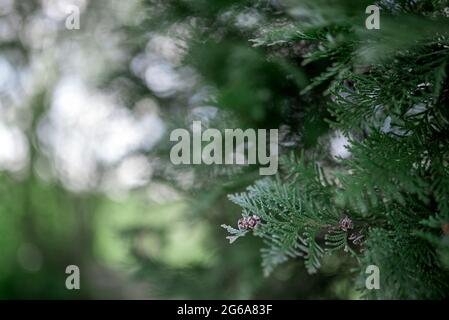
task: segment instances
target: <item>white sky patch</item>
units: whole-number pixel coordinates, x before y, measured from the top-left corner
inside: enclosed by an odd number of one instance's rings
[[[334,159],[341,158],[346,159],[350,157],[351,156],[351,152],[346,148],[350,146],[350,144],[349,139],[345,136],[339,131],[336,131],[334,135],[331,137],[330,144],[330,152],[331,154]]]
[[[148,182],[150,178],[152,173],[152,169],[150,164],[148,160],[145,156],[133,156],[124,160],[120,165],[117,170],[117,177],[120,185],[122,185],[127,188],[131,188],[143,186]]]
[[[184,40],[166,36],[154,34],[148,42],[146,48],[145,52],[134,57],[130,64],[130,68],[133,73],[144,80],[148,88],[161,97],[168,97],[180,91],[189,90],[196,84],[197,76],[192,68],[186,67],[181,67],[180,62],[185,52],[186,44]]]
[[[151,64],[146,68],[145,75],[145,80],[148,87],[157,94],[161,96],[168,96],[173,94],[182,83],[178,75],[170,64],[159,62],[155,63]]]
[[[131,156],[123,160],[118,167],[108,172],[102,182],[101,188],[114,200],[120,200],[126,197],[129,190],[140,187],[146,186],[150,180],[153,171],[150,163],[146,157],[142,155],[135,156]]]
[[[48,113],[40,123],[38,134],[40,139],[53,160],[58,175],[69,189],[80,191],[95,187],[99,181],[100,171],[116,166],[120,166],[120,162],[130,154],[150,150],[161,137],[164,131],[164,126],[162,121],[155,112],[149,113],[140,112],[138,117],[128,109],[116,104],[113,98],[92,90],[88,90],[80,80],[73,78],[65,78],[58,85],[54,93],[52,105]]]
[[[23,132],[19,128],[15,127],[6,126],[0,122],[0,170],[6,170],[14,172],[20,171],[26,167],[28,163],[29,158],[28,149],[28,143],[26,138]]]

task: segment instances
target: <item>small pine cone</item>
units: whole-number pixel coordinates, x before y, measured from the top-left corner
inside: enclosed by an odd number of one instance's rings
[[[257,215],[253,215],[247,218],[248,228],[253,229],[257,226],[260,221],[260,219]]]
[[[351,219],[347,216],[346,216],[340,220],[339,225],[340,229],[344,231],[349,231],[347,230],[353,229],[353,223]]]
[[[254,229],[259,223],[261,219],[257,215],[254,215],[250,216],[244,217],[238,220],[238,228],[241,229],[247,230],[248,229]]]
[[[244,217],[238,220],[238,228],[242,230],[243,229],[247,229],[248,227],[247,221],[246,217]]]

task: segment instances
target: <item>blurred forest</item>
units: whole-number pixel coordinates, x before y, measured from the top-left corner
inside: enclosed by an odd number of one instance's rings
[[[171,164],[169,134],[173,128],[189,128],[193,120],[200,120],[211,128],[280,128],[281,152],[312,155],[328,170],[339,166],[339,157],[348,158],[347,138],[330,125],[338,116],[329,112],[329,80],[350,70],[339,59],[340,50],[352,50],[360,30],[327,40],[336,44],[331,63],[307,56],[307,52],[322,45],[305,43],[306,34],[296,37],[298,24],[335,26],[339,30],[365,26],[367,1],[350,1],[212,0],[0,0],[0,298],[87,299],[254,299],[356,299],[362,296],[354,285],[356,260],[344,252],[324,256],[320,272],[310,275],[300,259],[292,259],[279,266],[268,276],[264,276],[260,251],[265,242],[258,237],[244,237],[231,246],[221,224],[236,225],[242,210],[227,195],[240,192],[259,179],[257,166],[175,166]],[[385,56],[403,46],[413,35],[389,34],[391,42],[374,45],[364,53],[358,68],[367,68],[379,51]],[[66,290],[65,271],[67,265],[78,265],[81,272],[81,290]],[[67,29],[66,22],[74,7],[80,9],[80,29]],[[399,7],[405,3],[421,1],[394,1]],[[427,12],[424,4],[416,12]],[[348,62],[357,55],[347,54]],[[317,30],[316,35],[327,37]]]

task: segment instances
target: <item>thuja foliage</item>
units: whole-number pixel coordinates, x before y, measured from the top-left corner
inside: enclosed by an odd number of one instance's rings
[[[311,77],[297,94],[302,104],[296,108],[323,115],[329,129],[311,146],[305,146],[303,139],[308,130],[302,131],[293,151],[284,149],[283,165],[277,177],[257,181],[244,192],[230,195],[229,199],[242,208],[242,217],[235,227],[225,225],[231,242],[242,236],[252,234],[263,239],[265,246],[262,250],[263,268],[267,275],[278,265],[290,259],[303,259],[309,273],[318,272],[326,255],[346,255],[353,259],[355,269],[354,282],[366,298],[382,298],[440,299],[449,296],[449,5],[446,1],[417,1],[381,1],[377,3],[381,10],[381,30],[366,30],[364,23],[365,13],[363,8],[348,1],[289,2],[275,10],[272,21],[256,29],[250,38],[252,45],[264,49],[268,60],[281,54]],[[346,136],[349,157],[333,159],[329,156],[329,134],[332,130]],[[366,269],[371,264],[380,268],[380,290],[365,289]],[[303,106],[309,100],[309,107]]]

